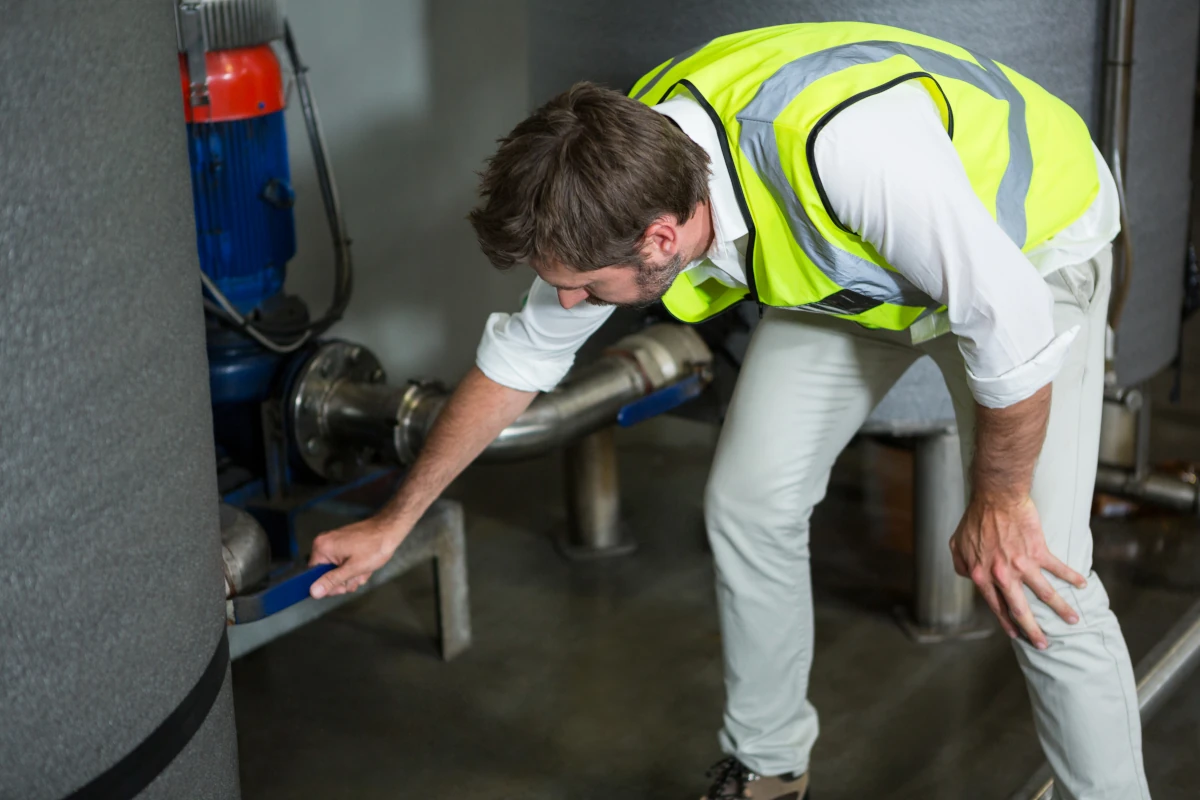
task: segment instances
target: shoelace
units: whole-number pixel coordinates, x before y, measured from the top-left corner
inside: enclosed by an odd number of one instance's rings
[[[714,780],[707,796],[709,800],[743,800],[746,786],[753,777],[753,773],[735,757],[728,757],[716,763],[707,771],[706,776]]]

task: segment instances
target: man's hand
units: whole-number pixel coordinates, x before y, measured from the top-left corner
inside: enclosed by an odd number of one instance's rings
[[[333,564],[338,565],[313,584],[310,593],[317,598],[355,591],[366,583],[372,573],[384,565],[435,499],[472,460],[529,406],[536,394],[508,388],[488,378],[475,366],[466,375],[439,415],[419,455],[395,496],[372,518],[323,534],[315,540],[310,565]]]
[[[1030,495],[1035,464],[1043,445],[1051,407],[1052,387],[1048,384],[1026,399],[1004,408],[976,407],[976,448],[971,472],[972,497],[950,544],[956,571],[974,582],[1009,636],[1015,638],[1019,628],[1033,645],[1044,650],[1049,642],[1035,621],[1023,588],[1028,585],[1038,597],[1071,625],[1078,621],[1075,613],[1050,585],[1042,570],[1083,589],[1086,580],[1049,552],[1036,507]]]
[[[1085,579],[1048,551],[1035,504],[1029,496],[1014,501],[972,500],[950,542],[956,573],[973,581],[1009,636],[1015,639],[1018,626],[1030,642],[1040,649],[1048,647],[1046,637],[1035,621],[1024,592],[1024,586],[1029,586],[1038,598],[1071,625],[1079,621],[1076,613],[1052,587],[1042,571],[1047,571],[1081,589],[1086,585]]]
[[[326,533],[315,539],[309,565],[332,564],[338,566],[313,583],[309,593],[315,598],[339,595],[355,591],[365,584],[372,573],[386,564],[409,530],[399,530],[373,517]]]

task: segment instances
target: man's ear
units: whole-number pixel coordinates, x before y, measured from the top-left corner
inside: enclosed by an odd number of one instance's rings
[[[647,229],[643,241],[643,250],[648,251],[649,255],[661,254],[669,258],[674,257],[679,251],[681,244],[678,220],[673,215],[665,215],[655,220]]]

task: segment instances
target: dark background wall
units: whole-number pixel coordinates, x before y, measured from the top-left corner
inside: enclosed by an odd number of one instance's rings
[[[589,79],[624,88],[665,59],[713,36],[754,27],[804,21],[863,20],[915,29],[983,52],[1039,82],[1072,105],[1096,131],[1100,110],[1100,67],[1107,6],[1103,0],[857,0],[836,3],[807,0],[766,0],[749,4],[699,0],[686,2],[531,0],[531,96],[539,103],[578,80]],[[1118,368],[1124,382],[1143,380],[1170,362],[1176,350],[1187,222],[1188,162],[1200,4],[1192,0],[1139,0],[1137,12],[1128,195],[1138,262],[1121,338]]]
[[[472,364],[485,319],[492,311],[515,311],[533,276],[527,269],[498,273],[481,254],[466,216],[476,201],[477,173],[502,137],[528,112],[528,16],[524,0],[287,0],[285,7],[306,64],[318,105],[354,250],[355,293],[344,320],[332,333],[367,345],[379,356],[392,382],[423,375],[453,382]],[[316,313],[326,307],[331,291],[331,248],[302,119],[293,96],[288,118],[299,248],[290,268],[288,289],[307,298]]]

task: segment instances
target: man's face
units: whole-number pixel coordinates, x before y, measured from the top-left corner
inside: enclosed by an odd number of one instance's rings
[[[567,310],[583,302],[595,305],[609,305],[628,308],[639,308],[651,305],[661,299],[685,265],[682,256],[677,253],[673,256],[657,254],[657,264],[652,256],[639,264],[609,266],[590,271],[578,271],[556,261],[539,261],[533,264],[534,269],[544,281],[557,289],[560,304]]]

